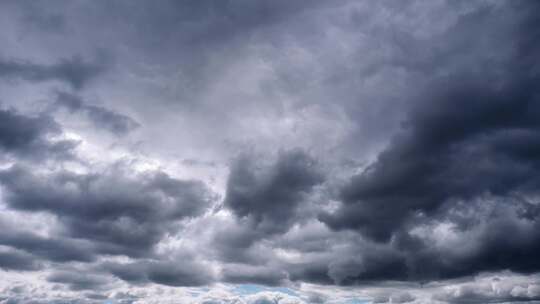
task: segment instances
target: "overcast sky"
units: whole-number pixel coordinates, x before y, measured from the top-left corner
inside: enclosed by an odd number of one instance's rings
[[[441,304],[540,303],[540,1],[438,0],[401,1],[321,0],[36,1],[0,0],[0,304],[81,304],[174,303],[185,304],[299,304],[436,303]]]

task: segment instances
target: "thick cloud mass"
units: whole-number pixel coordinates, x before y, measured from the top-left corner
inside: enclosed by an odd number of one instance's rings
[[[202,265],[195,263],[190,263],[186,261],[181,263],[170,261],[151,261],[146,260],[135,263],[120,264],[116,263],[107,263],[101,266],[108,270],[117,277],[128,282],[137,284],[146,283],[150,281],[159,284],[170,286],[198,286],[210,283],[214,280],[212,273]],[[185,257],[191,261],[194,257]]]
[[[93,246],[83,241],[59,239],[55,238],[43,237],[39,235],[24,231],[19,231],[10,227],[6,224],[0,222],[0,227],[2,227],[2,232],[0,232],[0,244],[20,249],[30,253],[43,259],[58,262],[80,261],[87,262],[93,261],[94,257],[91,251]]]
[[[10,250],[2,250],[0,253],[0,268],[7,270],[15,270],[24,271],[37,270],[40,268],[38,263],[32,258],[32,256],[27,254],[16,251]]]
[[[107,171],[94,174],[77,174],[65,171],[42,175],[37,175],[22,167],[15,167],[0,172],[0,179],[4,187],[6,203],[13,209],[30,212],[47,212],[57,216],[60,222],[64,225],[69,236],[95,241],[102,252],[132,256],[144,255],[155,245],[168,230],[173,228],[175,221],[200,215],[210,204],[213,198],[203,184],[197,182],[177,180],[161,172],[137,175],[120,167],[113,167]]]
[[[537,1],[446,1],[361,1],[351,0],[327,1],[206,0],[196,1],[42,1],[0,1],[0,272],[0,303],[160,303],[203,304],[412,303],[540,303],[540,62],[540,7]]]
[[[71,150],[77,143],[69,140],[49,140],[51,136],[58,135],[61,131],[60,125],[51,118],[47,116],[39,116],[35,117],[23,115],[12,110],[4,110],[0,109],[0,148],[4,155],[14,155],[19,157],[39,159],[50,157],[54,158],[59,157],[64,158],[69,156]]]
[[[539,163],[537,142],[540,131],[537,118],[540,114],[537,66],[532,55],[540,50],[537,33],[525,31],[538,22],[536,16],[518,6],[517,13],[523,14],[525,20],[514,24],[510,33],[516,36],[515,43],[506,58],[493,62],[481,78],[477,71],[467,69],[434,82],[420,98],[424,99],[415,104],[405,124],[404,129],[363,173],[354,176],[341,192],[343,205],[332,214],[322,214],[321,219],[335,229],[356,229],[367,237],[379,242],[387,242],[392,239],[407,252],[411,249],[413,261],[425,251],[429,262],[421,262],[424,275],[439,277],[473,274],[484,270],[507,269],[530,272],[537,271],[539,266],[536,256],[539,251],[538,243],[540,239],[536,198],[539,179],[536,173]],[[410,230],[420,222],[438,221],[450,221],[460,231],[465,232],[486,221],[489,228],[476,240],[478,248],[455,260],[452,256],[442,258],[452,261],[449,266],[430,253],[429,245],[408,236]],[[478,214],[480,208],[490,205],[483,199],[496,201],[499,209],[486,218]],[[504,17],[508,12],[487,11],[478,19]],[[435,267],[427,274],[426,267]],[[468,15],[462,22],[470,22]]]
[[[248,218],[263,230],[286,230],[294,219],[299,205],[302,201],[305,195],[311,191],[313,187],[322,181],[322,176],[317,170],[315,161],[301,151],[293,151],[286,153],[282,153],[270,168],[257,168],[258,164],[255,160],[248,157],[242,157],[233,164],[228,180],[226,197],[224,202],[237,216]]]

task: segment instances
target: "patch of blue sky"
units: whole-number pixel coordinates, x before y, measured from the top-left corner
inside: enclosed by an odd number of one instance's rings
[[[298,296],[298,295],[294,290],[284,287],[268,287],[260,285],[252,284],[240,284],[242,285],[238,285],[231,291],[234,293],[240,295],[247,295],[254,294],[265,291],[278,292],[279,292],[293,296]]]

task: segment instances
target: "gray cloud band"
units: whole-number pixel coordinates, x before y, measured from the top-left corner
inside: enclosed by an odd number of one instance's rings
[[[9,275],[16,272],[29,278],[39,272],[42,284],[56,285],[91,302],[114,298],[135,303],[141,297],[120,293],[118,286],[202,287],[220,283],[278,286],[362,286],[372,303],[506,303],[539,301],[540,208],[538,196],[540,157],[540,73],[537,55],[540,51],[540,20],[536,1],[509,2],[379,3],[344,1],[329,3],[275,1],[247,2],[241,1],[184,3],[164,1],[159,5],[140,2],[83,3],[43,5],[6,1],[1,17],[13,26],[0,29],[7,43],[0,60],[1,95],[0,124],[0,268]],[[233,298],[199,297],[196,303],[331,303],[328,295],[308,292],[296,298],[266,294]],[[25,302],[24,291],[10,285],[8,297],[0,296],[0,303]],[[81,54],[95,51],[113,55],[87,60]],[[50,43],[59,37],[66,41],[65,49]],[[111,29],[105,36],[95,30],[97,24]],[[425,283],[427,290],[411,288]]]

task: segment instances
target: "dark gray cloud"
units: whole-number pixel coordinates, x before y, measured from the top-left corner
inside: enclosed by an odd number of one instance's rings
[[[230,283],[241,284],[259,284],[269,286],[277,286],[282,284],[286,281],[287,274],[285,271],[279,270],[273,267],[248,266],[240,264],[231,264],[224,267],[222,271],[223,275],[223,281]]]
[[[287,266],[289,277],[292,281],[305,282],[316,284],[328,285],[335,284],[339,284],[329,275],[329,268],[330,261],[326,260],[321,261],[310,261],[292,264]]]
[[[5,224],[0,223],[1,230],[0,235],[0,244],[13,247],[26,252],[43,259],[56,262],[64,262],[75,261],[90,262],[95,259],[93,252],[94,248],[90,243],[78,240],[57,238],[48,238],[37,235],[30,232],[19,231]]]
[[[243,155],[233,162],[227,182],[226,196],[224,200],[224,206],[232,210],[238,220],[237,225],[225,227],[216,234],[216,246],[220,255],[224,260],[236,262],[259,263],[264,255],[248,250],[255,242],[275,234],[281,234],[287,231],[301,216],[299,212],[299,205],[306,200],[316,186],[322,183],[323,177],[321,172],[313,158],[301,150],[282,151],[275,160],[268,160],[258,159],[254,156]],[[274,278],[278,274],[268,276]]]
[[[482,76],[473,68],[460,70],[441,79],[436,79],[428,90],[422,92],[405,125],[404,129],[364,172],[354,177],[341,193],[342,205],[336,212],[322,214],[321,219],[334,229],[353,229],[378,242],[396,241],[400,243],[417,223],[450,220],[466,231],[475,225],[470,216],[454,217],[449,212],[458,213],[477,210],[468,209],[465,204],[489,195],[495,200],[501,200],[516,212],[531,214],[527,221],[536,228],[538,224],[537,204],[517,204],[515,197],[533,197],[537,194],[539,158],[537,152],[537,135],[540,130],[536,117],[540,114],[538,104],[538,73],[532,54],[540,50],[540,45],[530,38],[539,36],[537,32],[528,32],[529,27],[538,22],[537,16],[529,11],[528,5],[520,4],[506,11],[491,9],[462,17],[454,29],[463,32],[472,25],[480,27],[483,32],[495,35],[488,42],[498,45],[501,38],[487,29],[494,20],[508,15],[521,18],[507,25],[506,34],[512,34],[514,46],[509,56],[492,61],[488,57],[477,65],[489,64],[488,68],[481,70]],[[428,255],[423,259],[434,276],[455,276],[471,274],[481,270],[511,269],[517,271],[536,271],[539,267],[534,257],[539,251],[537,244],[538,234],[531,231],[520,231],[517,224],[511,221],[510,213],[505,215],[507,219],[492,225],[492,230],[478,239],[481,249],[460,261],[444,266],[445,253],[437,252],[444,256]],[[417,239],[416,245],[409,241],[402,250],[409,250],[414,260],[423,254],[419,247],[430,246]],[[507,240],[508,231],[514,231],[513,240]],[[476,220],[488,221],[481,214]],[[400,272],[392,271],[396,279]],[[472,32],[480,31],[473,27]]]
[[[150,263],[148,266],[148,279],[154,283],[172,286],[194,286],[207,285],[213,281],[211,274],[205,269],[198,265],[194,264],[164,263],[161,262],[157,263]]]
[[[0,59],[0,78],[38,82],[54,80],[64,82],[76,89],[80,89],[84,86],[91,80],[103,73],[110,63],[106,56],[100,56],[95,61],[91,62],[85,60],[80,56],[74,56],[70,58],[63,59],[56,63],[52,64],[39,64],[23,60],[4,59]]]
[[[540,157],[540,75],[540,20],[536,1],[333,1],[244,1],[150,2],[117,0],[108,2],[63,2],[37,3],[6,1],[0,3],[0,38],[3,42],[0,64],[1,98],[7,108],[0,110],[0,267],[10,280],[14,272],[37,277],[27,281],[43,285],[7,295],[0,302],[28,303],[40,292],[50,295],[43,303],[97,303],[109,298],[119,302],[169,302],[175,287],[189,286],[196,303],[335,303],[351,300],[353,291],[378,303],[494,303],[539,301],[536,277],[540,271],[540,207],[538,200]],[[298,298],[265,292],[255,295],[203,295],[213,283],[301,286]],[[509,274],[505,285],[497,281],[466,285],[483,276]],[[94,50],[113,56],[90,56]],[[118,136],[102,136],[100,128]],[[28,271],[43,271],[44,277]]]
[[[465,69],[433,82],[430,89],[419,94],[420,101],[410,115],[406,123],[406,128],[364,173],[356,176],[343,191],[342,198],[346,204],[342,212],[355,219],[350,222],[327,219],[332,226],[365,226],[366,234],[378,239],[388,239],[393,229],[401,225],[403,219],[415,212],[430,212],[450,198],[469,198],[484,192],[506,194],[517,187],[525,187],[528,178],[534,179],[534,175],[519,171],[519,164],[527,165],[524,169],[534,170],[534,152],[526,156],[519,143],[526,141],[530,143],[538,126],[534,118],[537,114],[536,90],[534,84],[538,79],[530,57],[522,55],[538,49],[537,45],[529,43],[523,46],[524,26],[536,16],[527,16],[526,20],[512,26],[510,33],[516,36],[513,40],[517,47],[509,59],[492,62],[491,72],[483,70],[484,76],[480,78],[473,69]],[[483,30],[492,23],[485,21],[511,14],[527,14],[522,7],[516,12],[509,13],[498,10],[463,16],[454,30],[461,32],[472,22],[471,18],[480,18],[479,25]],[[362,207],[366,209],[366,216],[362,216]],[[489,159],[479,162],[485,155]],[[534,151],[534,141],[530,148]]]
[[[177,221],[202,214],[207,209],[214,198],[212,193],[201,182],[177,180],[161,172],[137,174],[119,164],[99,174],[77,174],[65,171],[42,175],[32,173],[28,168],[17,166],[1,171],[0,178],[4,193],[4,197],[9,206],[14,209],[29,212],[46,212],[56,216],[65,228],[65,234],[77,238],[94,241],[100,251],[115,254],[122,254],[133,256],[148,254],[153,247]]]
[[[193,257],[185,257],[185,258],[172,261],[170,260],[141,260],[137,262],[120,264],[121,263],[105,263],[100,266],[106,271],[108,271],[116,277],[132,284],[145,284],[150,282],[170,286],[196,286],[207,285],[215,281],[215,279],[210,269],[199,263],[193,261]]]
[[[104,300],[108,299],[108,297],[102,294],[96,293],[89,293],[85,294],[85,296],[87,299],[100,300]]]
[[[303,259],[292,263],[286,263],[280,266],[287,271],[290,280],[300,282],[308,282],[316,284],[354,285],[368,285],[377,282],[382,282],[394,280],[402,281],[413,280],[412,268],[416,266],[422,266],[421,260],[412,260],[405,250],[397,250],[390,245],[381,245],[368,242],[357,236],[348,235],[346,240],[338,240],[342,237],[337,234],[327,234],[320,237],[326,244],[326,250],[318,251],[310,251],[302,249],[302,245],[298,246],[290,245],[281,248],[305,253]]]
[[[265,1],[255,4],[248,1],[215,1],[211,0],[188,3],[179,3],[175,1],[165,1],[158,6],[142,1],[137,2],[137,6],[125,1],[119,1],[105,5],[97,5],[93,4],[82,6],[93,12],[91,22],[100,22],[117,26],[117,32],[122,34],[122,39],[126,39],[131,47],[154,55],[158,54],[169,60],[174,64],[180,63],[186,70],[201,76],[206,67],[199,65],[205,61],[212,52],[212,48],[223,49],[233,46],[238,42],[248,40],[259,33],[267,31],[272,32],[272,25],[293,18],[304,11],[308,11],[320,6],[333,4],[315,3],[308,1]],[[158,61],[158,57],[150,57],[150,61]],[[155,47],[158,42],[160,47]]]
[[[322,182],[322,176],[316,165],[315,160],[301,150],[281,153],[275,163],[266,168],[259,168],[264,165],[257,163],[256,159],[248,157],[242,157],[233,164],[228,180],[226,197],[224,203],[228,207],[240,218],[247,218],[252,221],[257,229],[271,232],[275,230],[285,232],[297,215],[298,206],[317,184]]]
[[[407,273],[405,257],[399,253],[392,250],[387,250],[371,248],[371,250],[363,252],[361,257],[357,257],[351,256],[341,260],[332,261],[329,265],[328,270],[328,275],[332,278],[334,283],[345,285],[353,284],[361,282],[392,280],[406,280]]]
[[[71,151],[77,144],[75,141],[62,139],[56,140],[50,138],[61,135],[62,130],[60,125],[56,121],[50,117],[45,115],[35,116],[29,116],[18,113],[14,110],[10,109],[0,109],[0,148],[5,154],[22,158],[39,159],[54,158],[58,158],[62,159],[71,157]]]
[[[72,113],[79,113],[85,116],[89,120],[98,128],[102,128],[111,132],[117,135],[125,135],[131,131],[132,131],[140,126],[137,122],[128,116],[109,110],[103,107],[88,104],[81,97],[71,93],[59,91],[57,94],[57,99],[54,105],[57,107],[61,107]]]
[[[32,256],[26,253],[14,250],[7,250],[0,247],[0,268],[5,270],[26,271],[33,271],[41,269],[42,267]]]

